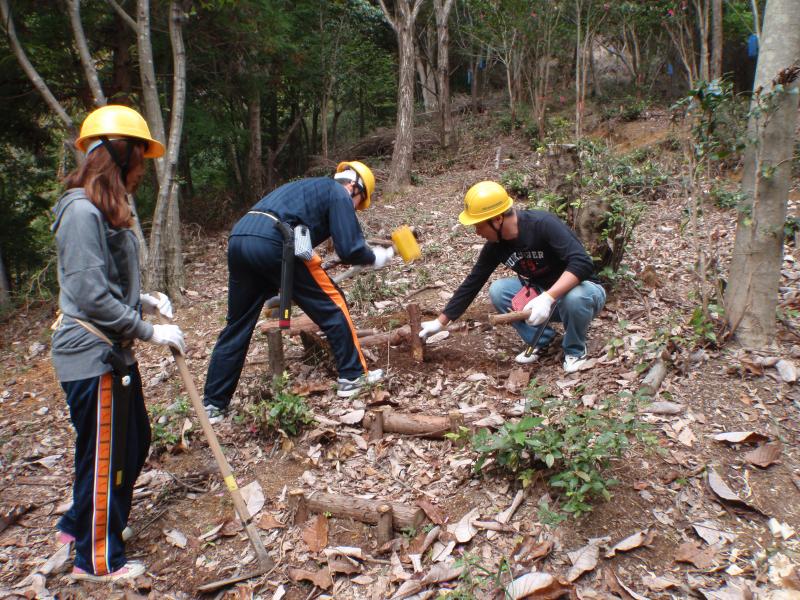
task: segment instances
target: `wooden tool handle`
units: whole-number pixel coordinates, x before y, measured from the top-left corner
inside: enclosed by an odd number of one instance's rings
[[[223,452],[217,437],[207,415],[200,396],[195,385],[184,356],[177,350],[169,346],[180,375],[213,455],[216,461],[225,485],[229,491],[235,509],[244,527],[261,566],[268,569],[272,568],[273,562],[266,550],[257,529],[251,520],[251,516],[248,510],[230,466]],[[161,313],[157,311],[157,317],[160,323],[164,324],[169,323]]]
[[[518,311],[501,314],[490,314],[488,318],[489,322],[492,326],[507,324],[524,320],[530,316],[531,311]]]

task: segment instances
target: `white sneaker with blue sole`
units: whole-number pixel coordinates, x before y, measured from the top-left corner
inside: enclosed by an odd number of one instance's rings
[[[351,397],[359,393],[365,386],[377,383],[383,379],[384,373],[382,369],[370,370],[367,374],[354,379],[339,378],[337,381],[337,396],[343,398]]]

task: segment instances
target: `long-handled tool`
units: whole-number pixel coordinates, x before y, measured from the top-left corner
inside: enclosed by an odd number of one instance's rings
[[[490,324],[494,326],[502,324],[509,324],[527,319],[531,315],[531,310],[525,311],[516,311],[500,314],[490,314],[488,318]],[[557,301],[553,303],[547,318],[544,323],[540,325],[536,336],[533,341],[526,349],[526,356],[534,352],[539,341],[542,335],[549,324],[558,306],[559,302]]]
[[[231,468],[226,458],[208,417],[183,355],[176,349],[170,348],[182,380],[190,398],[200,424],[219,469],[224,482],[230,493],[235,510],[249,538],[259,564],[257,568],[253,571],[227,579],[209,583],[198,587],[199,592],[209,592],[242,581],[265,574],[274,567],[274,562],[269,556],[242,496]],[[161,323],[167,323],[166,319],[158,312],[158,318]]]

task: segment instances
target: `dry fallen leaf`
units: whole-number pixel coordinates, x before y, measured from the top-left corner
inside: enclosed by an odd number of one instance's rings
[[[711,545],[702,550],[696,542],[685,542],[679,546],[674,561],[693,564],[697,569],[705,569],[713,565],[716,557],[716,548]]]
[[[278,528],[284,528],[287,526],[282,523],[269,513],[264,513],[258,520],[257,524],[260,529],[266,530]]]
[[[422,584],[434,584],[447,582],[457,578],[461,575],[465,568],[465,566],[457,566],[453,563],[440,563],[433,566],[424,577],[420,580]]]
[[[721,499],[736,505],[748,508],[762,514],[760,510],[744,501],[740,499],[738,495],[729,487],[713,467],[708,467],[707,472],[707,480],[709,488]]]
[[[631,550],[650,543],[654,536],[646,529],[635,533],[622,540],[616,544],[606,552],[605,557],[608,558],[615,556],[616,552],[623,552]]]
[[[425,498],[418,498],[416,503],[425,513],[428,518],[436,525],[440,525],[444,524],[446,520],[446,516],[441,509],[433,504]]]
[[[665,577],[653,576],[647,576],[642,578],[642,582],[649,590],[656,592],[660,592],[673,587],[680,585],[680,582]]]
[[[599,557],[599,546],[600,540],[594,539],[585,546],[573,552],[568,552],[568,556],[573,565],[567,575],[567,581],[573,582],[586,572],[592,570],[596,567]]]
[[[779,441],[775,443],[762,445],[744,454],[744,459],[751,464],[762,468],[766,468],[779,461],[782,453],[782,446]]]
[[[512,581],[505,589],[505,598],[512,600],[532,599],[545,600],[559,598],[565,594],[571,587],[560,581],[547,573],[534,571],[523,575]]]
[[[289,567],[287,571],[290,578],[296,582],[303,580],[309,581],[321,589],[327,590],[331,588],[333,584],[332,578],[328,567],[315,571]]]
[[[168,542],[173,545],[179,548],[185,548],[187,544],[187,539],[185,535],[181,532],[175,529],[169,531],[165,531],[164,533]]]
[[[256,515],[263,507],[265,502],[265,498],[260,484],[256,479],[240,489],[241,494],[247,506],[248,511],[251,517]]]
[[[712,520],[706,520],[698,523],[693,523],[692,526],[699,537],[701,537],[707,544],[711,545],[724,544],[728,542],[734,542],[736,539],[736,534],[722,530],[720,524]]]
[[[512,553],[512,555],[517,563],[521,564],[528,567],[542,558],[548,556],[553,547],[553,543],[551,539],[546,539],[540,542],[530,536],[526,536]]]
[[[358,409],[350,412],[338,418],[342,424],[352,425],[356,424],[362,421],[365,414],[365,409]]]
[[[455,535],[456,540],[460,543],[467,543],[476,535],[478,530],[472,525],[472,521],[478,517],[479,513],[479,508],[475,508],[464,515],[458,523],[449,526],[447,530]]]
[[[712,436],[715,441],[734,443],[755,443],[767,440],[768,437],[760,433],[752,431],[736,431],[732,432],[724,432]]]
[[[301,536],[311,552],[316,553],[326,547],[328,542],[328,519],[323,515],[318,513],[311,521],[308,526],[302,530]]]

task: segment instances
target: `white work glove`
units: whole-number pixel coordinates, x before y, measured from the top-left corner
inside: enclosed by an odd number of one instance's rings
[[[371,248],[375,256],[375,261],[372,266],[373,269],[379,269],[385,267],[391,260],[394,256],[394,249],[391,247],[386,247],[376,246]]]
[[[438,319],[436,319],[429,321],[423,321],[421,324],[421,330],[419,333],[419,337],[423,339],[427,339],[430,335],[437,333],[442,330],[444,326],[442,324]]]
[[[550,313],[551,308],[555,299],[546,292],[543,292],[535,298],[527,303],[523,310],[526,311],[531,310],[530,316],[526,320],[529,325],[536,326],[540,325],[546,322]]]
[[[140,294],[140,301],[142,305],[142,311],[147,314],[156,314],[156,312],[160,312],[165,317],[170,319],[174,316],[170,299],[164,294],[160,292],[155,292],[153,295],[144,293]]]
[[[155,324],[153,327],[153,334],[149,341],[156,344],[166,345],[179,351],[181,354],[185,354],[185,343],[182,330],[176,325],[170,324]]]

